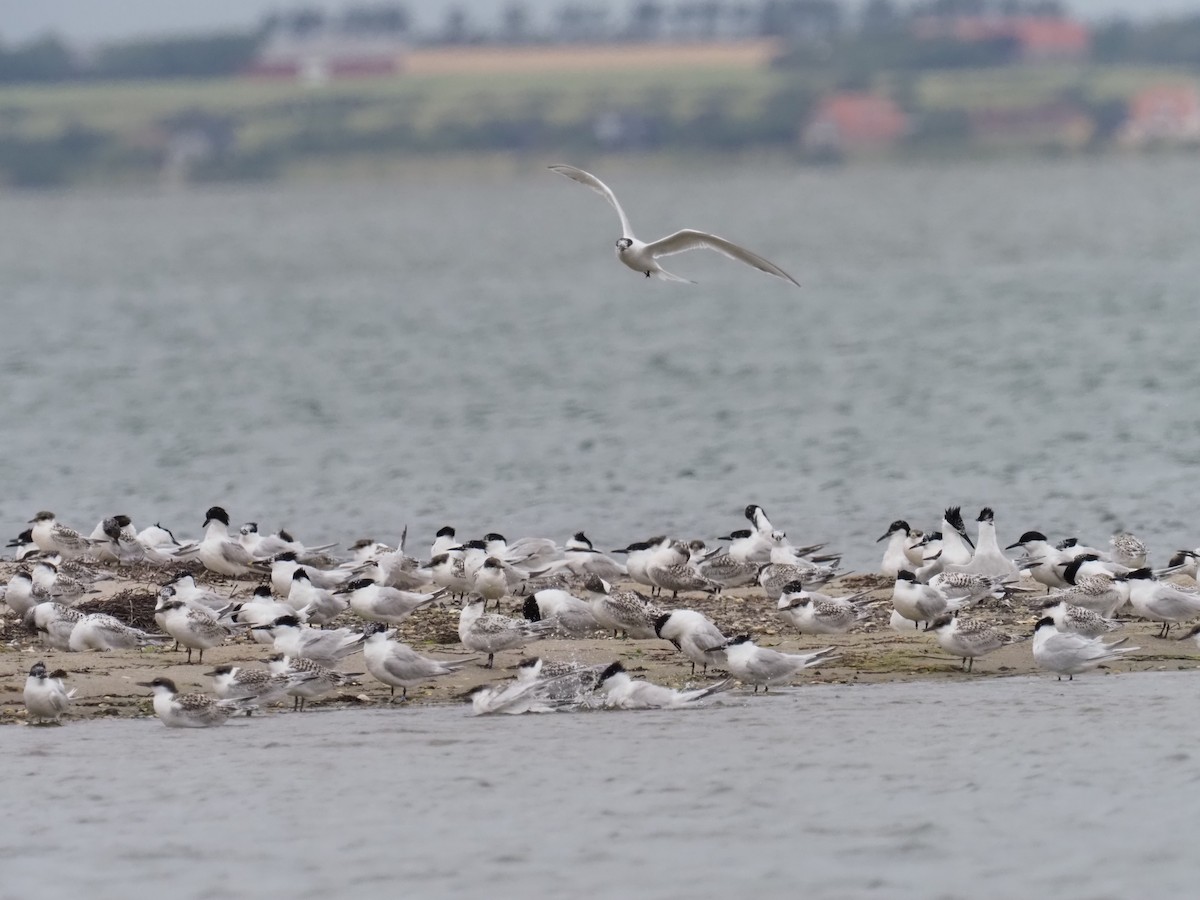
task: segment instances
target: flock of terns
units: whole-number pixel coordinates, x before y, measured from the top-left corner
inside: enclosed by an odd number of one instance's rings
[[[361,653],[366,673],[406,699],[408,689],[475,664],[491,668],[497,653],[520,649],[542,637],[593,637],[599,629],[634,640],[668,640],[691,664],[691,674],[724,669],[722,681],[680,691],[632,677],[619,661],[597,666],[534,657],[520,661],[515,678],[476,687],[466,695],[475,714],[539,712],[583,708],[684,708],[740,683],[764,691],[838,658],[833,646],[799,654],[761,647],[748,635],[727,636],[707,614],[680,605],[679,595],[758,587],[784,620],[805,636],[843,634],[875,613],[871,589],[837,597],[820,590],[837,575],[840,558],[815,546],[794,547],[756,503],[744,510],[749,526],[721,536],[718,548],[657,536],[605,554],[580,532],[562,546],[547,538],[524,538],[510,544],[499,533],[461,542],[450,526],[437,532],[425,562],[406,554],[404,537],[397,549],[366,539],[335,557],[333,545],[305,546],[285,531],[265,536],[250,522],[231,535],[229,516],[221,506],[208,509],[199,541],[181,541],[159,524],[137,531],[127,516],[105,518],[87,536],[41,511],[11,544],[19,564],[3,590],[3,601],[47,647],[67,651],[129,649],[170,643],[202,664],[204,651],[241,637],[270,647],[267,669],[221,664],[210,671],[214,693],[184,693],[166,676],[138,683],[152,691],[154,712],[169,726],[204,727],[290,699],[295,709],[365,673],[340,671],[342,661]],[[1025,638],[970,614],[978,606],[1035,609],[1032,652],[1036,665],[1067,678],[1115,661],[1140,649],[1104,636],[1124,625],[1113,617],[1121,611],[1158,623],[1164,639],[1174,625],[1200,616],[1200,590],[1165,579],[1166,574],[1196,575],[1200,551],[1182,550],[1158,573],[1147,567],[1147,546],[1130,534],[1117,534],[1103,551],[1069,539],[1054,544],[1034,530],[1001,549],[991,508],[980,511],[972,541],[958,508],[949,508],[936,531],[922,532],[897,519],[878,540],[886,543],[879,572],[892,581],[890,625],[901,632],[925,629],[970,672],[977,658]],[[154,616],[158,632],[145,632],[106,614],[76,608],[98,579],[161,568]],[[470,656],[441,659],[424,656],[397,638],[395,627],[425,607],[461,598],[458,638]],[[29,722],[58,722],[76,694],[40,661],[30,671],[23,694]],[[256,579],[252,594],[240,598],[197,581],[197,573],[225,579]],[[505,600],[518,604],[521,618],[501,613]],[[1180,638],[1200,638],[1200,625]],[[1046,590],[1028,589],[1029,577]]]
[[[710,643],[720,634],[710,622],[697,638],[695,621],[677,610],[666,614],[632,594],[610,591],[604,576],[625,575],[626,567],[614,562],[579,567],[580,552],[593,554],[590,544],[559,549],[551,541],[522,553],[494,536],[460,545],[449,535],[425,567],[395,548],[357,545],[350,561],[320,556],[327,548],[304,548],[284,534],[262,536],[251,523],[234,539],[228,533],[229,520],[223,508],[209,509],[203,540],[182,544],[160,525],[137,532],[126,515],[106,518],[87,536],[60,523],[50,511],[37,514],[28,533],[14,541],[19,561],[39,554],[29,569],[20,568],[5,587],[5,602],[53,647],[73,651],[137,647],[165,640],[102,614],[85,614],[70,606],[100,574],[80,562],[166,566],[194,558],[215,575],[237,578],[269,573],[269,586],[245,603],[235,603],[196,583],[189,571],[161,585],[155,618],[162,632],[197,655],[244,631],[277,649],[270,674],[222,666],[211,672],[218,697],[180,693],[171,679],[160,677],[144,684],[154,692],[154,709],[167,724],[203,726],[221,723],[229,711],[291,695],[299,704],[349,679],[332,668],[344,657],[362,650],[369,673],[396,689],[452,672],[464,662],[427,659],[393,638],[388,628],[450,591],[466,596],[459,627],[463,645],[486,655],[490,667],[496,652],[517,647],[550,632],[569,633],[611,624],[614,630],[666,636],[679,646],[702,646],[701,661],[748,654],[743,644],[730,654]],[[717,235],[686,228],[648,244],[636,238],[614,193],[593,174],[562,164],[550,169],[599,193],[618,212],[622,234],[615,247],[619,261],[647,278],[687,281],[662,269],[658,258],[695,249],[709,249],[799,286],[795,279],[765,258]],[[532,592],[524,621],[486,612],[486,604],[533,580],[532,566],[546,563],[542,573],[596,577],[603,603],[587,604],[559,587],[556,594]],[[615,705],[667,705],[697,701],[715,689],[681,693],[631,680],[616,663],[591,677],[568,675],[605,691]],[[24,692],[30,718],[57,721],[73,698],[60,679],[39,663],[32,668]],[[689,568],[691,548],[663,539],[655,565],[666,570]],[[514,710],[513,693],[488,689],[474,696],[476,711]],[[521,668],[521,680],[536,684],[527,694],[555,693],[542,686],[564,676],[540,665]],[[360,631],[316,629],[349,610],[369,623]],[[715,582],[683,576],[669,583],[673,595]],[[612,616],[586,610],[610,601]],[[424,595],[413,590],[433,582],[440,590]]]
[[[210,671],[214,694],[182,693],[169,677],[138,683],[152,691],[154,712],[169,726],[200,727],[221,724],[232,715],[291,698],[296,708],[362,674],[338,670],[342,661],[361,652],[367,673],[406,698],[409,687],[456,672],[474,661],[491,669],[496,655],[548,636],[591,636],[601,628],[634,640],[668,640],[702,675],[719,666],[729,677],[695,690],[677,690],[632,678],[619,661],[600,667],[534,657],[520,661],[515,678],[469,691],[474,713],[517,713],[586,707],[669,708],[692,706],[738,682],[765,690],[837,658],[832,646],[807,653],[786,653],[760,646],[748,635],[727,636],[704,612],[675,605],[680,594],[758,587],[797,632],[814,635],[842,634],[873,615],[871,591],[835,597],[820,590],[838,574],[839,556],[792,545],[756,504],[744,510],[750,526],[722,536],[718,548],[659,535],[610,553],[599,552],[581,531],[561,547],[551,539],[525,538],[510,544],[498,533],[462,542],[449,526],[436,533],[427,562],[371,540],[354,543],[348,558],[332,556],[333,545],[306,547],[284,531],[265,536],[250,522],[231,535],[229,515],[217,505],[207,511],[202,539],[182,542],[159,524],[138,531],[124,514],[105,518],[86,536],[40,511],[11,546],[20,564],[3,589],[4,603],[49,647],[66,651],[103,651],[175,643],[202,664],[204,651],[243,636],[272,648],[266,670],[223,664]],[[1176,572],[1196,577],[1200,551],[1181,551],[1158,573],[1147,567],[1147,547],[1131,534],[1116,534],[1103,551],[1070,539],[1053,544],[1036,530],[1001,550],[991,508],[981,510],[972,541],[958,508],[946,509],[938,530],[924,533],[897,519],[879,540],[887,542],[879,571],[892,581],[890,626],[901,631],[924,628],[970,672],[976,659],[1023,638],[968,613],[986,603],[1036,602],[1039,616],[1031,638],[1035,664],[1068,679],[1135,652],[1127,639],[1105,640],[1123,610],[1161,625],[1159,637],[1200,614],[1200,591],[1163,578]],[[688,228],[648,243],[637,239],[613,191],[594,175],[570,165],[550,169],[600,194],[617,211],[622,233],[615,247],[619,262],[648,278],[687,281],[663,269],[659,258],[695,249],[712,250],[797,286],[796,280],[769,260],[720,236]],[[85,612],[75,606],[97,581],[131,565],[173,572],[158,584],[154,634],[106,614]],[[396,638],[395,627],[428,605],[460,598],[459,639],[470,658],[428,658]],[[24,695],[29,721],[58,722],[76,694],[40,661],[28,673]],[[195,580],[200,567],[214,577],[261,580],[248,598],[236,599]],[[1047,596],[1030,602],[1022,575],[1045,586]],[[519,597],[522,618],[502,614],[501,603]],[[360,627],[332,627],[349,616],[361,621]],[[1200,640],[1200,625],[1183,636]]]

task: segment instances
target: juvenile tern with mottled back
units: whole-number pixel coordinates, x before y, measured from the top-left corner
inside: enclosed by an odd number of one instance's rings
[[[777,603],[777,613],[803,634],[836,634],[845,633],[859,621],[869,618],[870,613],[864,608],[873,601],[868,597],[870,591],[863,591],[844,597],[834,597],[826,594],[806,591],[802,582],[792,582],[784,587]]]
[[[1052,598],[1041,602],[1042,617],[1051,617],[1059,631],[1080,634],[1086,637],[1098,637],[1123,627],[1124,624],[1103,616],[1090,609],[1072,604],[1063,599]]]
[[[624,265],[648,278],[654,276],[663,280],[692,283],[688,280],[665,271],[659,264],[657,258],[696,249],[709,249],[785,280],[799,287],[799,283],[782,269],[764,258],[722,237],[692,229],[684,229],[649,243],[642,242],[634,236],[627,217],[610,188],[592,174],[569,165],[557,165],[548,167],[553,171],[589,188],[603,196],[618,213],[623,234],[616,243],[617,257]]]
[[[956,616],[941,616],[926,626],[925,630],[933,633],[938,643],[943,649],[962,660],[963,670],[970,673],[973,669],[974,659],[996,650],[1007,644],[1018,640],[980,620],[972,620]]]
[[[159,677],[149,682],[135,682],[140,686],[152,688],[153,694],[153,709],[167,727],[187,727],[196,728],[222,725],[230,717],[239,712],[253,710],[257,706],[249,699],[221,700],[199,693],[180,693],[172,679]]]
[[[269,667],[273,675],[295,675],[299,673],[309,673],[315,677],[298,682],[294,680],[287,693],[295,698],[293,709],[304,710],[306,701],[328,692],[336,687],[342,687],[357,683],[352,679],[364,673],[348,673],[335,671],[306,658],[288,656],[278,652],[267,660]]]
[[[246,700],[253,699],[264,705],[282,700],[291,688],[320,677],[316,672],[299,671],[275,673],[262,669],[251,669],[235,665],[222,665],[207,673],[213,680],[214,694],[221,700]]]

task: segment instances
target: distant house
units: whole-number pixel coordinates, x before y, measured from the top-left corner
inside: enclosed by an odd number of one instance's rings
[[[1028,106],[976,109],[969,112],[969,127],[972,140],[977,144],[999,148],[1023,147],[1068,150],[1080,150],[1087,146],[1096,130],[1096,123],[1085,110],[1074,104],[1063,102],[1052,102]]]
[[[1164,84],[1146,88],[1136,93],[1129,101],[1126,121],[1118,134],[1118,143],[1130,147],[1139,147],[1154,144],[1189,144],[1200,143],[1200,93],[1193,84]]]
[[[919,18],[912,26],[913,36],[924,39],[951,40],[966,43],[979,43],[1001,41],[1011,41],[1014,60],[1023,62],[1074,61],[1086,58],[1090,48],[1091,36],[1087,26],[1073,19],[1055,16],[934,16]]]
[[[333,78],[381,76],[393,75],[403,71],[407,45],[401,36],[384,34],[350,33],[322,29],[300,34],[283,30],[276,31],[267,40],[246,73],[252,77],[297,79],[313,83],[321,83]]]
[[[908,117],[890,98],[867,92],[839,92],[824,97],[802,130],[800,141],[801,147],[805,152],[819,154],[855,154],[886,150],[908,132]]]

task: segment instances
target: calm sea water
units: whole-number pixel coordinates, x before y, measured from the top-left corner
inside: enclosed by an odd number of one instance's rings
[[[846,687],[823,686],[764,696],[728,695],[721,706],[685,712],[585,713],[472,720],[459,708],[282,714],[205,731],[170,731],[154,720],[92,722],[59,728],[0,729],[7,771],[0,849],[3,898],[260,897],[677,897],[948,898],[1195,896],[1194,828],[1200,734],[1192,710],[1196,673],[1089,676],[1068,684],[1045,677]]]
[[[1122,527],[1149,538],[1159,563],[1173,547],[1200,543],[1192,488],[1200,474],[1200,359],[1193,337],[1200,270],[1200,157],[1122,161],[830,170],[744,165],[641,169],[630,163],[599,166],[647,238],[681,226],[709,228],[755,248],[802,281],[802,291],[717,257],[693,254],[671,260],[697,287],[642,281],[611,258],[617,219],[599,197],[534,165],[497,174],[344,186],[5,195],[0,223],[2,523],[11,533],[41,507],[82,528],[115,511],[196,535],[208,505],[224,504],[235,520],[290,527],[307,542],[397,537],[407,523],[416,549],[440,526],[565,538],[582,527],[601,545],[618,546],[660,531],[711,539],[738,525],[744,504],[758,501],[797,543],[828,539],[858,568],[876,562],[874,539],[897,516],[929,527],[945,505],[995,506],[1002,539],[1031,528],[1100,542]]]

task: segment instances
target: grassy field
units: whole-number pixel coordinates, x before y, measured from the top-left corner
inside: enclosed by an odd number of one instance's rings
[[[66,123],[127,134],[183,109],[247,117],[271,111],[351,104],[375,109],[374,122],[385,121],[392,115],[410,115],[415,107],[421,108],[417,128],[452,117],[520,112],[536,106],[554,119],[573,119],[600,101],[616,106],[643,102],[647,96],[667,92],[682,105],[720,89],[732,89],[751,97],[765,95],[781,78],[767,69],[770,53],[759,43],[725,52],[700,52],[686,47],[666,56],[636,48],[630,53],[587,47],[577,53],[524,53],[505,59],[484,53],[464,51],[413,52],[407,71],[394,77],[346,79],[315,87],[292,80],[237,78],[197,81],[129,82],[0,88],[0,120],[26,134],[53,134]]]
[[[1072,91],[1097,101],[1126,99],[1140,89],[1156,84],[1196,83],[1195,75],[1183,69],[1062,64],[1054,65],[928,73],[920,78],[918,100],[926,108],[947,110],[1010,107],[1045,102]]]

